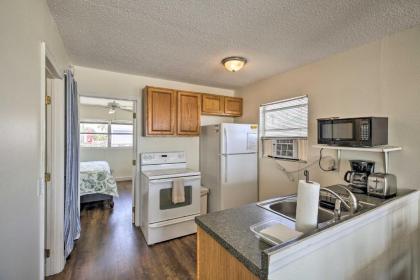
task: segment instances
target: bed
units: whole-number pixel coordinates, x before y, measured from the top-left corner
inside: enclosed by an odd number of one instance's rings
[[[118,191],[116,182],[114,177],[112,176],[109,164],[105,161],[89,161],[85,162],[80,162],[80,176],[79,180],[80,190],[80,200],[81,204],[85,203],[102,201],[109,205],[112,209],[114,205],[113,198],[118,196]]]

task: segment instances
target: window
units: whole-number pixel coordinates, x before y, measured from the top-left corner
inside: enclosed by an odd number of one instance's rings
[[[109,123],[107,122],[80,122],[80,146],[83,147],[132,147],[133,143],[133,123],[113,122]]]
[[[262,143],[262,155],[268,157],[279,159],[283,159],[299,161],[306,161],[307,157],[308,118],[308,96],[302,96],[296,98],[265,104],[260,106],[260,135]]]
[[[304,96],[295,98],[271,103],[260,106],[260,134],[262,138],[307,138],[308,134],[308,97]]]
[[[131,124],[119,124],[111,123],[110,128],[111,134],[110,132],[111,138],[111,147],[131,147],[133,143],[132,144],[133,138],[133,125]]]
[[[86,123],[82,122],[81,124],[80,122],[80,146],[83,147],[107,147],[108,145],[108,124],[106,123]]]

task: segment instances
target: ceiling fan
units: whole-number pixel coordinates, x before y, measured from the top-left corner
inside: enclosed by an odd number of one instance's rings
[[[132,112],[132,110],[121,107],[121,105],[115,101],[111,101],[113,102],[109,102],[106,107],[109,108],[108,112],[109,114],[113,114],[115,113],[117,109],[125,111]]]

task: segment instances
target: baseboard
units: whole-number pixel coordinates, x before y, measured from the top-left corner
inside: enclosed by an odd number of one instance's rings
[[[122,181],[131,181],[132,179],[132,177],[130,176],[123,176],[121,177],[115,177],[115,179],[117,182]]]

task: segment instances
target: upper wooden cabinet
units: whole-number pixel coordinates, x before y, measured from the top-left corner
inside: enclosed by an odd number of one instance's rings
[[[171,89],[146,86],[143,91],[144,120],[143,135],[148,136],[172,136],[176,135],[187,136],[194,136],[199,135],[200,129],[200,118],[201,114],[208,115],[229,116],[236,117],[242,115],[242,98],[182,91]]]
[[[197,93],[189,92],[178,91],[177,96],[177,135],[199,135],[200,129],[201,101],[201,94]]]
[[[235,97],[231,97],[218,95],[202,94],[202,114],[207,115],[231,116],[236,117],[242,115],[242,98]]]
[[[176,92],[175,90],[160,88],[146,87],[144,90],[144,101],[145,122],[145,126],[144,130],[146,135],[174,135],[176,131]]]
[[[234,116],[241,116],[242,114],[242,98],[234,97],[225,97],[224,100],[224,111],[225,115]]]
[[[202,94],[202,114],[211,115],[223,115],[224,113],[224,97],[219,95],[216,95]]]

